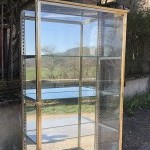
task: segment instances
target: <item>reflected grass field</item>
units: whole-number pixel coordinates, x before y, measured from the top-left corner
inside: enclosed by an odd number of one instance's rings
[[[69,114],[78,113],[78,105],[65,105],[61,104],[63,105],[57,105],[51,106],[47,105],[42,107],[42,112],[45,114]],[[95,111],[95,105],[83,104],[81,108],[82,110],[82,112],[87,113],[94,113]],[[27,106],[26,109],[27,112],[31,114],[35,113],[35,108],[30,106]]]
[[[79,76],[79,72],[78,67],[74,68],[69,67],[65,67],[68,65],[64,66],[57,66],[51,69],[47,67],[46,69],[46,67],[42,67],[41,74],[41,78],[44,79],[67,79],[65,78],[70,79],[78,78]],[[97,75],[92,73],[95,72],[96,72],[96,68],[92,66],[84,66],[84,69],[83,74],[84,78],[95,78],[96,76]],[[27,67],[26,70],[26,80],[35,80],[36,78],[36,71],[34,67]]]

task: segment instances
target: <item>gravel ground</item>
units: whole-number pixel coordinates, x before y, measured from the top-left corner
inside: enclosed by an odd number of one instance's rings
[[[124,128],[123,135],[123,150],[150,150],[150,109],[148,110],[140,110],[135,113],[134,116],[130,117],[125,114],[124,115],[124,125],[123,130]]]

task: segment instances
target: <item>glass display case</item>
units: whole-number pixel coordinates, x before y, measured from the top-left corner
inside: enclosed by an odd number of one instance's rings
[[[118,150],[122,150],[122,129],[123,107],[124,80],[125,56],[126,28],[127,11],[70,2],[50,0],[37,0],[26,4],[22,9],[21,16],[21,36],[22,58],[22,85],[23,107],[23,141],[24,149],[31,150]]]

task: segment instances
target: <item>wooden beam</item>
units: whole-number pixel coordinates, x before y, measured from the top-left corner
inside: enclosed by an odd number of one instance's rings
[[[55,3],[59,5],[59,4],[63,4],[67,6],[67,4],[69,8],[71,5],[71,8],[77,8],[77,7],[81,9],[82,8],[89,10],[97,11],[102,12],[112,13],[116,14],[125,15],[123,14],[128,13],[128,10],[117,9],[104,7],[91,5],[78,3],[71,2],[59,0],[40,0],[40,2],[48,2]]]
[[[125,58],[126,52],[125,54],[126,50],[126,37],[127,21],[127,14],[125,14],[123,18],[123,34],[122,49],[122,55],[121,70],[121,82],[120,97],[120,117],[119,121],[120,120],[119,135],[119,150],[122,150],[122,140],[123,124],[123,107],[124,91],[124,86],[125,70]]]

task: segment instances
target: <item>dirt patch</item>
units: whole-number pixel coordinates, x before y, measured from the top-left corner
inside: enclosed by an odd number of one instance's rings
[[[49,119],[62,118],[66,118],[74,116],[77,116],[77,114],[58,114],[54,115],[46,114],[42,114],[42,119]],[[83,112],[82,117],[84,117],[88,118],[94,121],[95,119],[95,114],[93,113],[84,113]],[[35,114],[30,114],[32,115],[29,114],[27,118],[29,122],[30,121],[32,120],[35,121],[36,119]]]
[[[124,115],[124,119],[123,136],[123,150],[150,150],[150,109],[146,109],[148,110],[140,110],[135,113],[134,116],[130,117],[125,114]]]

